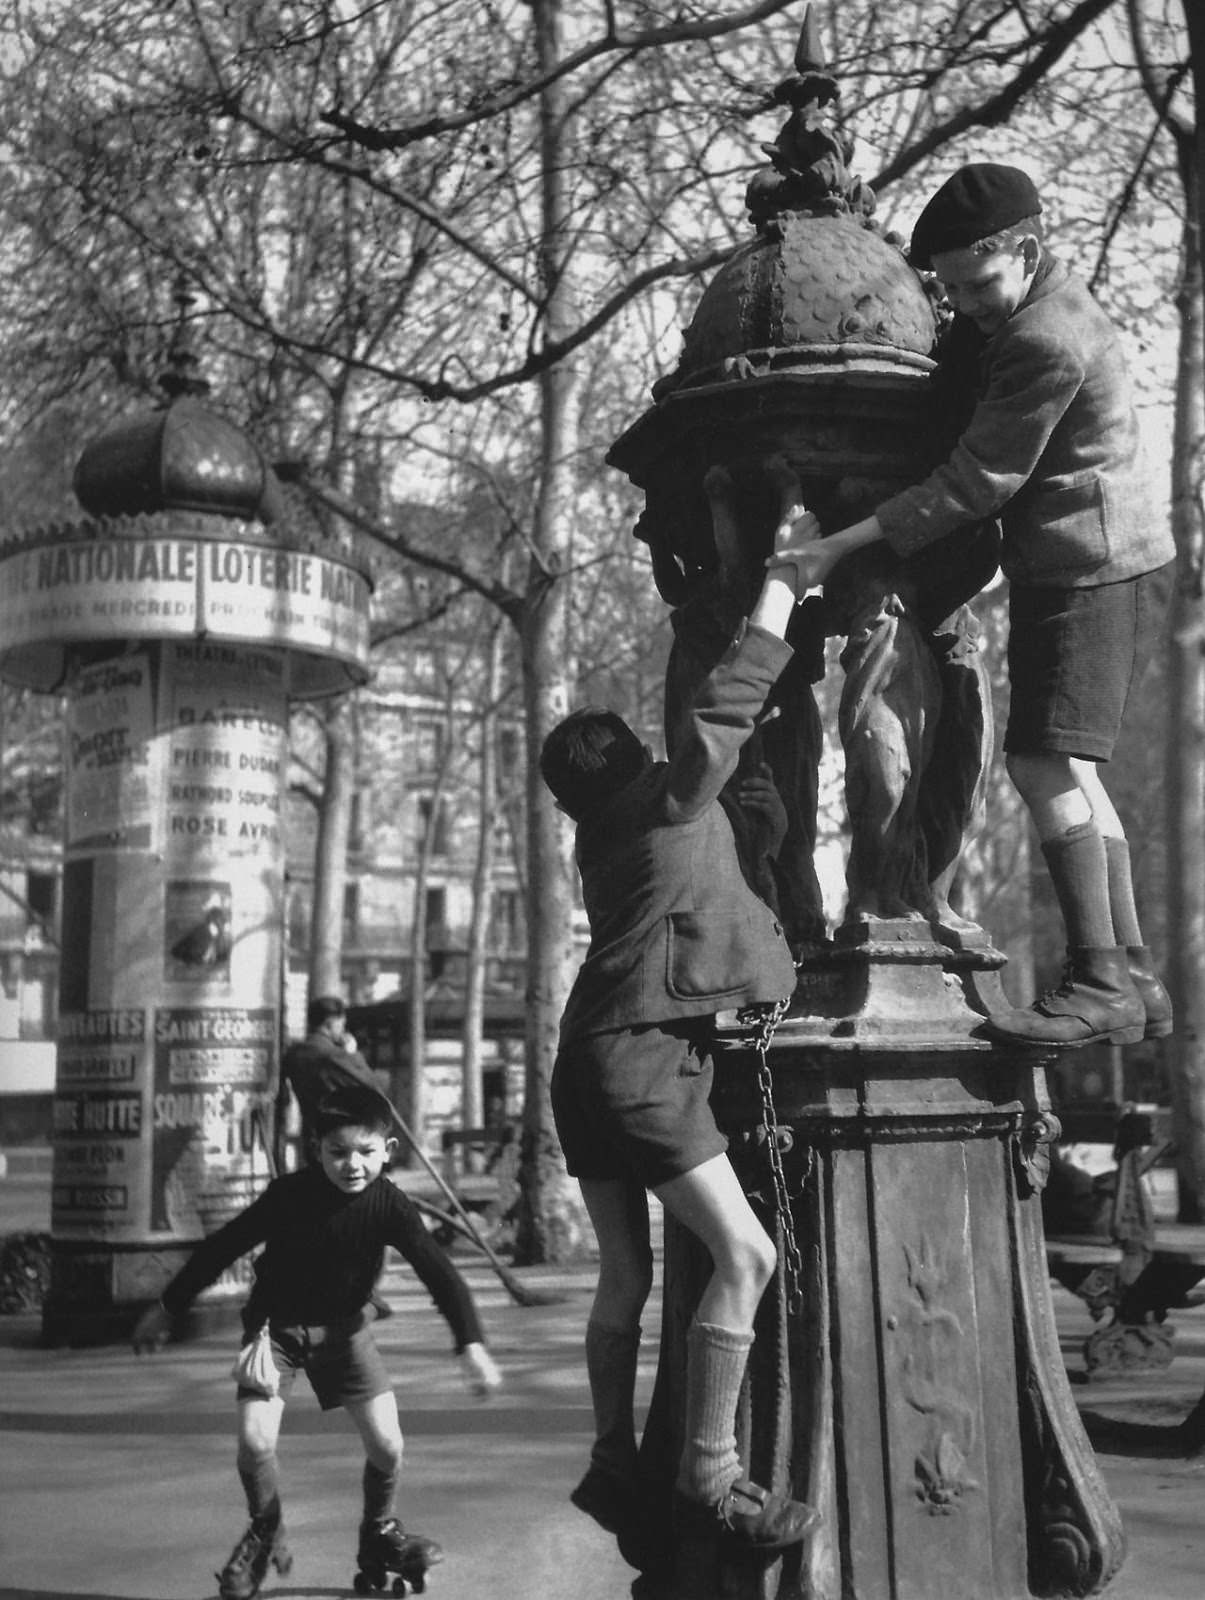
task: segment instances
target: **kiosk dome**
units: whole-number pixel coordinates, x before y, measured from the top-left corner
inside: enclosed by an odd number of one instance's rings
[[[284,486],[252,438],[204,399],[208,385],[191,370],[196,361],[184,343],[180,324],[162,381],[164,403],[117,418],[84,448],[74,472],[74,490],[85,517],[25,530],[0,543],[0,678],[46,693],[64,683],[73,651],[115,644],[197,639],[259,646],[284,653],[290,698],[305,700],[337,693],[367,681],[372,570],[362,539],[321,519],[296,490]]]

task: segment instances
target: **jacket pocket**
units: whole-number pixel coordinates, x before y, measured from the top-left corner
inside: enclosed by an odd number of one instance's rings
[[[1093,472],[1079,481],[1018,496],[1003,514],[1006,541],[1013,545],[1011,566],[1014,576],[1030,581],[1063,574],[1092,572],[1106,563],[1110,554],[1108,499],[1104,482]]]
[[[745,989],[753,977],[749,967],[752,933],[746,913],[727,911],[679,911],[668,916],[667,966],[666,983],[670,996],[680,1000],[718,999]]]

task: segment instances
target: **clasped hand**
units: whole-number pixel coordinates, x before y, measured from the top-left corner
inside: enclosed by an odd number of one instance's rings
[[[823,585],[836,562],[839,552],[825,547],[818,518],[812,512],[800,507],[794,508],[780,521],[775,533],[774,552],[766,561],[767,568],[788,568],[793,570],[795,599],[800,602],[809,591]]]

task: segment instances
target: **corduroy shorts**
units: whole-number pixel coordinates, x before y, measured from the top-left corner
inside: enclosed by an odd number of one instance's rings
[[[373,1398],[392,1389],[392,1384],[367,1322],[362,1316],[350,1321],[325,1325],[270,1325],[272,1355],[279,1374],[279,1395],[282,1400],[288,1398],[299,1370],[304,1370],[323,1412]],[[238,1399],[260,1398],[256,1391],[239,1387]]]
[[[1105,762],[1112,756],[1134,679],[1156,647],[1166,591],[1164,568],[1133,579],[1094,587],[1063,589],[1012,587],[1010,593],[1008,660],[1011,704],[1003,749],[1014,754],[1058,754]]]
[[[713,1074],[710,1052],[711,1018],[585,1035],[561,1046],[552,1075],[551,1097],[558,1136],[571,1177],[601,1180],[635,1176],[651,1190],[727,1151],[727,1143],[718,1130],[709,1102]]]

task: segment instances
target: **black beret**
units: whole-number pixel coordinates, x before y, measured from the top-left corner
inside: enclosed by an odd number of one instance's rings
[[[910,260],[917,269],[932,269],[932,255],[966,247],[1042,211],[1040,199],[1030,177],[1018,168],[991,163],[972,163],[961,168],[930,198],[917,221],[912,234]]]

